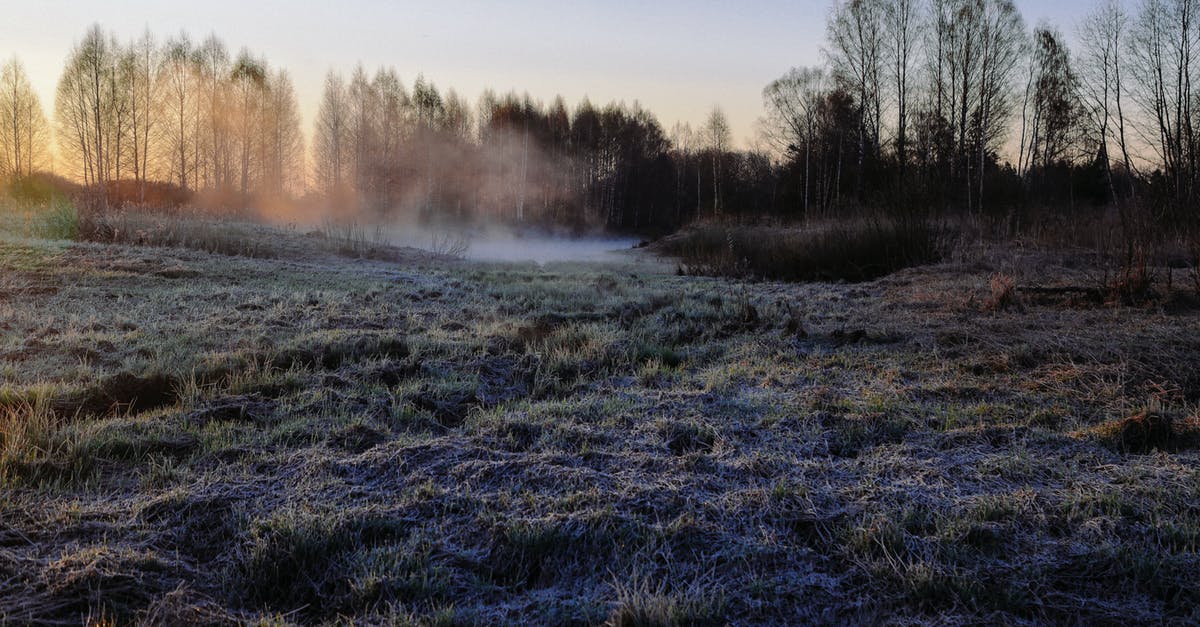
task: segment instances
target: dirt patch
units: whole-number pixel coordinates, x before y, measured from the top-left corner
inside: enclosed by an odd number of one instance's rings
[[[354,454],[362,453],[387,440],[387,434],[371,426],[360,423],[354,423],[331,434],[328,439],[329,443],[338,448]]]
[[[239,396],[221,399],[210,403],[186,414],[183,419],[184,424],[198,428],[202,428],[210,423],[221,422],[255,423],[260,424],[269,419],[274,412],[275,404],[258,396]]]
[[[159,270],[155,272],[156,276],[169,279],[178,279],[199,277],[200,273],[196,270],[180,266],[173,266]]]
[[[402,359],[411,355],[407,340],[401,336],[370,334],[360,334],[324,342],[312,342],[279,352],[271,361],[273,367],[284,370],[296,367],[320,367],[327,370],[334,370],[347,363],[372,359]]]
[[[168,545],[174,550],[197,562],[208,562],[237,546],[229,540],[238,536],[242,521],[233,501],[226,496],[173,493],[148,503],[138,512],[137,517],[140,522],[162,532]]]
[[[126,372],[111,376],[90,388],[74,398],[65,399],[56,403],[55,410],[66,415],[77,414],[96,416],[116,412],[138,413],[172,405],[177,402],[179,381],[175,378],[164,374],[156,374],[141,376]]]
[[[409,395],[405,398],[417,409],[429,412],[440,426],[450,428],[457,427],[463,423],[471,407],[479,404],[479,400],[473,391],[464,391],[440,392],[426,389]]]

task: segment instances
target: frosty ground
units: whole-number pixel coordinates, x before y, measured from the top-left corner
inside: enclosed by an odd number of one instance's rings
[[[1189,296],[1135,306],[1098,302],[1066,290],[1027,290],[996,307],[989,280],[1002,272],[1022,288],[1088,286],[1098,271],[1083,253],[966,246],[946,261],[858,284],[752,282],[681,276],[643,251],[620,261],[544,265],[453,260],[401,249],[359,260],[328,253],[315,236],[265,231],[258,258],[168,248],[70,243],[0,236],[0,622],[206,624],[249,622],[326,623],[776,624],[786,622],[1195,622],[1200,620],[1200,480],[1195,436],[1200,389],[1200,310]]]

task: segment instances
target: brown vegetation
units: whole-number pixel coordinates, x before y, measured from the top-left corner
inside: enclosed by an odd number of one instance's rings
[[[836,222],[796,228],[700,224],[664,239],[656,245],[657,251],[680,258],[682,273],[689,274],[796,281],[867,281],[907,267],[935,262],[941,258],[947,247],[946,234],[925,221],[900,221],[888,219],[866,219],[849,222]]]

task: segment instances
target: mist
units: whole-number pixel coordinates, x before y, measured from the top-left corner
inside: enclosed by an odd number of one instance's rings
[[[399,246],[406,246],[443,254],[448,246],[461,245],[466,247],[456,253],[464,258],[479,261],[506,262],[531,262],[541,264],[561,262],[599,262],[620,260],[642,240],[638,238],[600,235],[562,236],[535,230],[522,230],[500,225],[495,225],[455,230],[412,226],[386,229],[382,232],[388,243]]]

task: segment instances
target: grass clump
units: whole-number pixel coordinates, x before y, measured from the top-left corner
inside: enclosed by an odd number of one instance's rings
[[[660,244],[662,252],[680,258],[684,274],[743,277],[790,281],[865,281],[877,278],[907,267],[932,263],[941,259],[944,251],[943,237],[937,228],[925,221],[868,220],[797,229],[784,229],[754,226],[700,225]]]
[[[1113,449],[1124,453],[1145,454],[1156,450],[1170,452],[1196,447],[1200,442],[1200,429],[1195,420],[1181,420],[1160,412],[1150,411],[1142,411],[1125,418],[1104,423],[1090,430],[1098,439]]]
[[[407,592],[423,597],[432,594],[437,588],[425,575],[425,565],[406,553],[404,542],[409,536],[407,523],[403,520],[374,516],[340,518],[296,515],[278,515],[259,524],[252,531],[249,549],[236,568],[236,577],[247,602],[255,607],[284,612],[299,610],[309,617],[320,618],[363,603]],[[405,574],[399,587],[389,583],[399,581],[395,575],[402,570]]]
[[[666,627],[678,625],[712,626],[725,624],[726,601],[722,594],[694,586],[686,590],[675,592],[668,591],[663,584],[653,587],[646,581],[634,579],[630,584],[616,584],[617,603],[605,625],[612,627]]]
[[[10,395],[0,396],[0,483],[6,483],[18,476],[26,474],[33,467],[53,458],[59,444],[59,420],[51,408],[49,395],[35,392],[27,398]]]
[[[717,441],[718,436],[715,430],[707,425],[688,420],[662,420],[657,425],[659,434],[670,451],[675,455],[682,456],[691,453],[707,453],[711,452]]]

